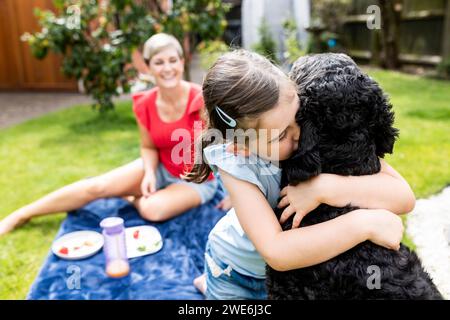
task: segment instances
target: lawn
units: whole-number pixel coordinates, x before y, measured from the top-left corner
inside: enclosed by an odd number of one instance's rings
[[[87,106],[79,106],[61,111],[0,131],[0,219],[15,209],[59,187],[79,179],[99,174],[135,159],[139,154],[138,134],[130,102],[120,102],[116,108],[116,112],[101,118]],[[388,162],[396,168],[410,183],[418,197],[425,197],[437,192],[450,183],[450,82],[431,80],[403,74],[378,70],[370,70],[370,74],[381,83],[386,92],[390,94],[396,113],[396,125],[400,130],[400,138],[396,145],[394,155],[387,158]],[[0,299],[21,299],[25,297],[49,249],[64,215],[60,214],[37,219],[0,240]],[[412,245],[406,237],[405,243]]]

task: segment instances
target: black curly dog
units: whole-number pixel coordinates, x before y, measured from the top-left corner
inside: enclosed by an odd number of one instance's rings
[[[380,171],[379,157],[391,152],[399,131],[393,127],[394,117],[390,103],[376,82],[361,71],[351,58],[343,54],[333,54],[329,53],[301,57],[295,63],[290,75],[297,85],[300,99],[300,108],[296,119],[302,131],[298,150],[290,159],[282,163],[283,172],[282,187],[288,184],[294,185],[322,173],[330,173],[342,175],[365,175],[374,174]],[[367,241],[326,262],[313,266],[280,273],[267,266],[267,286],[269,299],[359,299],[443,299],[441,295],[422,266],[416,254],[402,244],[399,251],[389,250]],[[348,206],[343,208],[337,208],[323,204],[303,218],[301,226],[317,224],[337,217],[358,208]],[[370,266],[376,266],[381,273],[380,288],[373,288],[370,284],[377,284],[369,278],[376,269]],[[283,225],[283,229],[289,229],[292,223],[292,219]],[[282,211],[277,210],[278,218]]]

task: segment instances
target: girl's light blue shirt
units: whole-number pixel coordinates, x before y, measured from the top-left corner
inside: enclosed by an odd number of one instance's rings
[[[238,179],[249,182],[257,186],[264,195],[272,208],[276,208],[279,197],[280,187],[281,172],[280,168],[266,160],[252,154],[246,157],[232,153],[227,151],[228,144],[217,144],[205,148],[203,152],[206,161],[215,173],[220,169]],[[228,212],[216,225],[210,233],[209,238],[212,253],[223,262],[229,265],[236,271],[242,274],[258,278],[265,278],[265,263],[264,261],[244,232],[237,218],[234,208],[231,208]],[[258,212],[254,212],[255,222],[258,218]]]

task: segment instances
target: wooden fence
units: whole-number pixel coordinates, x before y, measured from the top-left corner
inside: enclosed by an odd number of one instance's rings
[[[430,0],[426,1],[418,0],[404,0],[402,5],[401,18],[399,33],[399,57],[401,62],[408,63],[430,65],[435,65],[441,62],[444,57],[450,58],[450,0]],[[371,60],[376,49],[376,30],[370,30],[367,26],[367,20],[371,17],[367,13],[367,9],[369,5],[377,4],[378,0],[352,0],[348,13],[345,17],[342,35],[343,41],[345,46],[348,50],[349,54],[356,58]]]
[[[53,9],[52,0],[0,0],[0,89],[7,90],[68,90],[72,91],[77,89],[75,80],[65,78],[60,71],[61,62],[61,58],[53,54],[49,54],[45,59],[39,60],[33,57],[28,44],[21,41],[20,37],[23,33],[36,31],[40,29],[33,12],[35,7],[46,9]]]

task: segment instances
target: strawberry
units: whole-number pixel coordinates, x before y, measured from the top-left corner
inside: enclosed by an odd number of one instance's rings
[[[59,251],[59,253],[66,255],[67,255],[69,251],[67,247],[62,247]]]
[[[133,236],[134,239],[138,239],[139,237],[139,230],[135,230],[137,231],[134,231]]]

